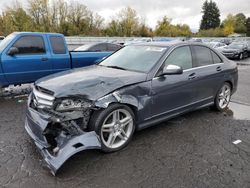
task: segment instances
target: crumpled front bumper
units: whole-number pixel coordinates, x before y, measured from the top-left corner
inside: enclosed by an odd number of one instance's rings
[[[54,176],[58,169],[62,166],[65,161],[75,154],[81,151],[91,149],[101,149],[101,146],[98,135],[94,131],[90,132],[85,132],[78,136],[73,136],[69,139],[67,139],[65,143],[61,146],[56,154],[52,154],[49,149],[51,146],[47,141],[45,136],[43,135],[44,131],[50,122],[50,116],[42,114],[29,107],[28,107],[25,124],[25,128],[27,132],[34,141],[37,147],[41,153],[47,165],[51,171]]]

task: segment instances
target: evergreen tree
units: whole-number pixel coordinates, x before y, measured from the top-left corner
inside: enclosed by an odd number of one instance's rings
[[[202,8],[202,12],[203,14],[200,26],[200,30],[203,30],[212,29],[216,28],[220,26],[220,13],[219,9],[216,4],[216,3],[211,0],[210,1],[206,0],[203,5]]]
[[[249,38],[250,36],[250,17],[248,17],[246,21],[247,35]]]

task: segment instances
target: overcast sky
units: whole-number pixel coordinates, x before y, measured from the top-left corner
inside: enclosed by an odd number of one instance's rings
[[[120,10],[125,7],[129,6],[137,11],[140,16],[145,19],[147,25],[154,28],[158,20],[162,18],[165,15],[170,18],[172,18],[172,23],[175,24],[180,23],[184,24],[185,23],[189,25],[192,30],[198,30],[201,17],[201,8],[204,0],[119,0],[77,0],[87,6],[91,10],[97,13],[103,17],[108,21]],[[235,14],[241,12],[250,18],[250,0],[215,0],[221,12],[221,19],[225,19],[226,15],[230,13]],[[0,8],[7,3],[8,7],[12,5],[5,2],[10,2],[12,1],[0,0]],[[22,2],[26,2],[28,0],[19,0]],[[66,0],[69,2],[71,0]]]

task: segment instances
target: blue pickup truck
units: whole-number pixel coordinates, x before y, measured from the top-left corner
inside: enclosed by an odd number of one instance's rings
[[[111,54],[113,52],[69,52],[63,35],[55,33],[47,33],[25,32],[14,32],[6,37],[0,44],[0,89],[7,86],[12,85],[18,85],[26,83],[31,83],[44,76],[69,69],[92,65],[103,58]]]

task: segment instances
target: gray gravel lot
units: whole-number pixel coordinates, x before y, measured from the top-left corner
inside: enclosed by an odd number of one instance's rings
[[[74,156],[69,160],[65,164],[55,178],[50,174],[48,169],[43,166],[42,158],[29,138],[24,129],[24,124],[26,104],[26,97],[20,98],[4,99],[0,99],[0,187],[33,187],[37,188],[44,187],[159,187],[176,187],[204,188],[208,187],[215,188],[219,187],[232,188],[240,187],[245,188],[250,187],[250,70],[250,66],[239,66],[239,84],[237,93],[233,97],[229,109],[224,113],[215,112],[208,109],[199,110],[174,119],[159,125],[137,132],[128,147],[121,151],[110,154],[104,154],[97,151],[89,151],[83,152]],[[243,141],[235,146],[232,142],[239,139]],[[244,64],[250,64],[250,59],[244,61]]]

